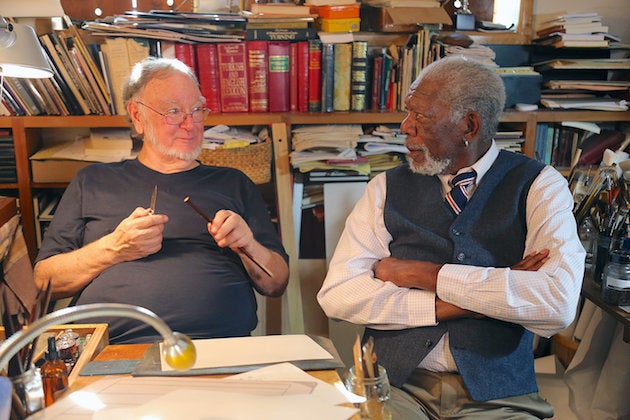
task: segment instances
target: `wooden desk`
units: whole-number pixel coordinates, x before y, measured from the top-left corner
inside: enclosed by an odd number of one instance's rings
[[[140,360],[151,345],[149,344],[125,344],[121,345],[108,345],[92,360],[96,361],[121,360]],[[315,377],[328,383],[333,384],[340,381],[340,377],[335,370],[319,370],[317,371],[308,371],[308,373]],[[84,387],[98,380],[102,376],[78,376],[72,385],[70,391],[75,391]],[[229,375],[213,375],[208,377],[220,377]]]

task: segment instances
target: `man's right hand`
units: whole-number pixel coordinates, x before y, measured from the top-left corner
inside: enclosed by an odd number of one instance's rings
[[[158,252],[162,247],[164,224],[168,222],[168,216],[161,214],[152,214],[150,209],[137,207],[131,215],[121,221],[114,231],[109,235],[110,245],[117,255],[118,262],[136,260]]]

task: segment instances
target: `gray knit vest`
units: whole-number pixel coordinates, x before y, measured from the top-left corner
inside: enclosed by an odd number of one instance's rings
[[[385,224],[393,239],[390,248],[392,257],[445,263],[495,267],[508,267],[522,259],[527,231],[525,216],[526,199],[531,184],[544,166],[540,163],[522,155],[501,151],[495,162],[483,178],[464,210],[458,217],[454,217],[442,197],[440,180],[436,177],[413,174],[406,165],[387,171],[387,194],[384,212]],[[410,373],[438,342],[444,333],[448,331],[451,350],[459,371],[472,399],[482,401],[537,392],[533,363],[532,334],[519,325],[490,318],[473,319],[463,318],[440,323],[436,326],[391,331],[366,329],[364,340],[373,335],[379,362],[387,369],[391,383],[399,387],[404,384]]]

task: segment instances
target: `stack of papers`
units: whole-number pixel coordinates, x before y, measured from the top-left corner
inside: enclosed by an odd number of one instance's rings
[[[366,159],[357,155],[356,148],[360,137],[363,133],[361,125],[318,125],[312,126],[298,127],[292,131],[292,145],[294,151],[290,153],[291,165],[302,172],[308,172],[315,169],[343,171],[348,170],[367,175],[371,171]]]

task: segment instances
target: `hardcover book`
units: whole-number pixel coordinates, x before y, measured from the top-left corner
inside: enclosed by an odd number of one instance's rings
[[[368,61],[367,57],[368,43],[365,41],[355,41],[352,45],[351,85],[351,111],[365,111],[367,108],[367,97],[366,99],[368,80],[367,81],[368,68]]]
[[[312,28],[278,28],[246,29],[245,34],[247,40],[257,40],[280,41],[302,41],[317,38],[317,31]]]
[[[249,100],[250,112],[269,112],[268,71],[267,65],[268,61],[268,41],[247,41],[248,63],[248,78]]]
[[[321,111],[321,59],[322,55],[321,44],[320,40],[311,40],[307,42],[309,46],[308,69],[308,111],[313,112],[317,112]]]
[[[200,43],[195,45],[197,71],[202,95],[206,98],[206,102],[205,106],[213,113],[219,113],[222,111],[221,106],[218,57],[217,45],[210,43]]]
[[[226,113],[235,112],[248,112],[249,108],[248,103],[247,62],[246,42],[220,43],[217,46],[218,54],[221,106],[222,112]]]
[[[297,64],[298,93],[297,104],[298,111],[303,112],[308,112],[309,87],[309,41],[301,41],[297,43],[298,53],[297,51]]]
[[[334,108],[333,102],[334,98],[334,44],[326,44],[322,44],[322,59],[321,63],[322,67],[321,76],[321,110],[324,112],[333,112]]]
[[[288,112],[290,108],[290,43],[287,41],[270,41],[269,44],[269,108],[270,112]]]
[[[194,45],[188,43],[174,42],[174,49],[175,57],[184,63],[194,71],[198,77],[197,71],[196,58]]]
[[[381,86],[383,58],[382,55],[375,55],[373,58],[372,86],[371,103],[370,109],[375,110],[381,109],[380,108]]]
[[[350,96],[351,74],[352,52],[352,44],[348,43],[343,44],[334,44],[334,65],[333,88],[333,107],[334,111],[350,111]]]
[[[294,42],[290,44],[289,70],[290,74],[290,111],[297,111],[298,105],[298,44]]]

